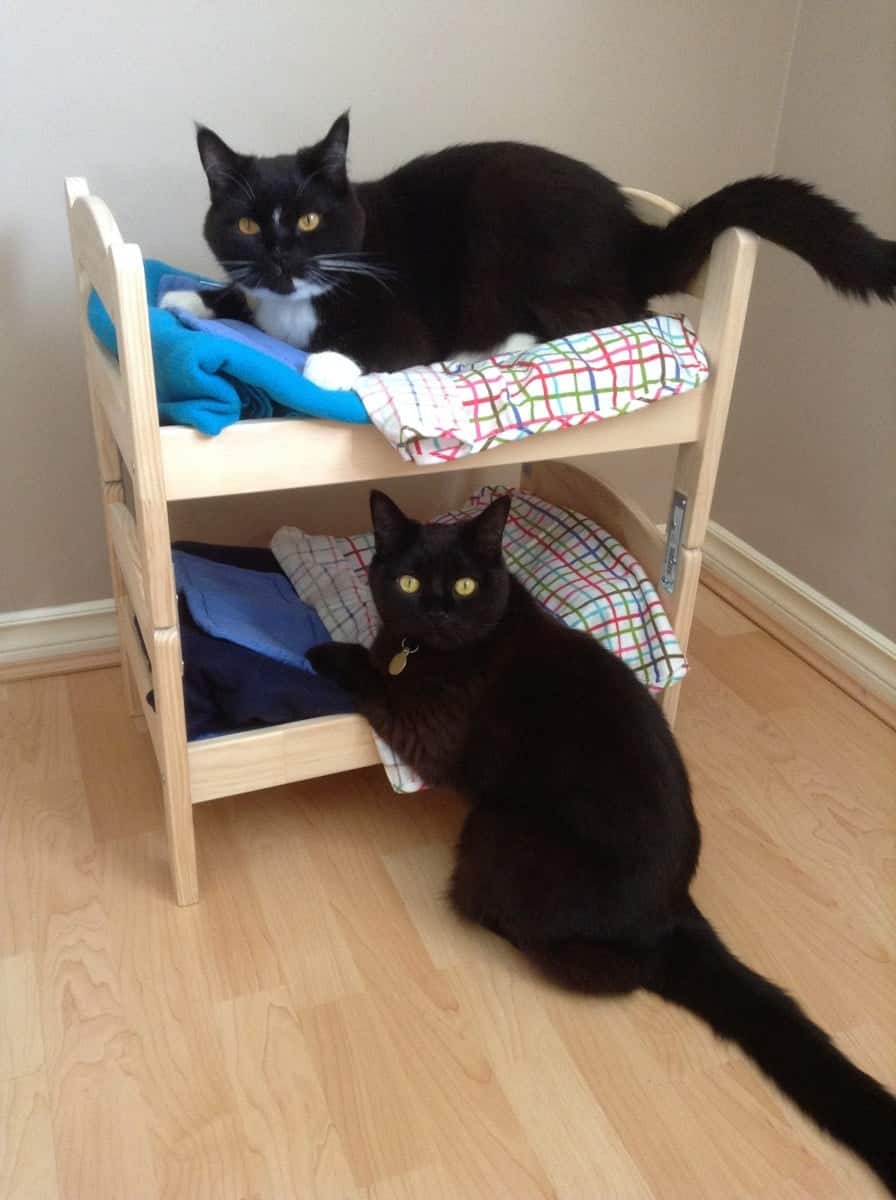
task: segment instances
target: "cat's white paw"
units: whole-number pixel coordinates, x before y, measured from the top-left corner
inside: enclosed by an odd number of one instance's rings
[[[324,351],[310,354],[306,361],[303,374],[305,378],[322,388],[333,390],[350,390],[356,381],[363,373],[361,367],[350,358],[335,351]]]
[[[493,351],[494,354],[511,353],[526,350],[537,344],[537,339],[533,335],[523,332],[516,332],[511,335]]]
[[[162,309],[181,309],[200,319],[209,319],[214,316],[213,312],[207,307],[198,292],[185,290],[179,291],[174,290],[166,293],[159,304]]]
[[[522,332],[515,332],[496,346],[476,351],[458,350],[449,357],[448,361],[466,364],[470,364],[505,353],[519,352],[530,348],[538,342],[533,335]]]

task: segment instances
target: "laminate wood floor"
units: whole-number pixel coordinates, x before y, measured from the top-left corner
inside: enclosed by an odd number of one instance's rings
[[[206,804],[195,810],[203,901],[189,910],[175,907],[168,877],[156,770],[147,736],[126,717],[117,668],[0,685],[0,1197],[4,1200],[596,1200],[609,1196],[639,1200],[817,1200],[882,1196],[871,1174],[812,1127],[735,1049],[715,1039],[697,1020],[646,995],[610,1002],[567,996],[537,979],[507,945],[457,924],[441,898],[463,809],[448,793],[396,798],[375,769]],[[702,593],[678,727],[706,836],[697,897],[737,953],[791,990],[859,1063],[896,1088],[896,734],[706,590]]]

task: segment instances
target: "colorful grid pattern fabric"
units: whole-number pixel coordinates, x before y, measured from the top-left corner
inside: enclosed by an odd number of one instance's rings
[[[372,422],[405,460],[425,465],[456,459],[534,434],[573,427],[640,409],[660,398],[694,389],[709,376],[708,361],[691,326],[684,317],[658,315],[649,319],[586,332],[468,364],[452,362],[416,367],[399,373],[363,375],[354,385]]]
[[[657,692],[685,677],[686,662],[658,596],[640,564],[612,535],[579,513],[555,506],[530,493],[514,492],[503,543],[505,559],[510,570],[545,607],[570,626],[587,632],[624,660],[647,687]],[[314,607],[333,639],[371,645],[379,624],[367,581],[367,571],[375,549],[372,532],[351,537],[311,536],[293,527],[282,527],[275,535],[270,546],[302,601]],[[378,738],[377,745],[391,785],[398,793],[419,790],[423,785],[416,775]],[[509,489],[488,486],[480,490],[461,511],[438,519],[447,521],[476,512]]]

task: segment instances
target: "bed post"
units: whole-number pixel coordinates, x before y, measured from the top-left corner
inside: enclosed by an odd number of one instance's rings
[[[758,247],[758,238],[740,229],[730,229],[716,240],[706,271],[701,312],[697,326],[698,337],[710,361],[711,375],[704,387],[700,433],[696,441],[679,446],[673,488],[673,508],[678,495],[686,498],[674,595],[673,622],[681,648],[686,652],[695,606],[703,548],[711,508]],[[669,723],[674,724],[681,685],[669,689],[662,704]],[[667,539],[673,522],[667,523]]]
[[[121,373],[130,410],[134,445],[134,462],[131,467],[137,539],[143,587],[143,599],[151,626],[154,695],[161,728],[160,762],[167,835],[177,902],[184,905],[198,901],[198,882],[182,681],[182,663],[166,498],[162,469],[157,405],[142,257],[137,245],[119,243],[111,245],[110,254],[117,282],[119,357]]]
[[[109,524],[110,504],[123,501],[123,483],[119,450],[102,408],[94,399],[95,386],[91,374],[91,357],[87,352],[86,339],[90,334],[85,322],[81,319],[80,324],[88,377],[88,396],[99,472],[103,513],[106,530],[107,547],[119,633],[119,642],[122,647],[120,664],[130,716],[139,716],[142,710],[131,665],[124,651],[121,625],[124,615],[122,601],[125,594],[125,586],[112,546]],[[69,211],[78,198],[88,194],[87,182],[79,177],[66,180],[66,192]],[[91,283],[75,257],[74,262],[81,308],[86,305]]]
[[[144,714],[160,767],[168,845],[177,902],[183,906],[199,899],[183,694],[180,642],[161,457],[156,396],[142,258],[138,246],[124,244],[110,212],[89,191],[84,179],[69,179],[66,184],[71,239],[80,296],[80,321],[87,365],[90,400],[103,492],[103,502],[125,682],[130,709]],[[98,292],[116,328],[118,363],[100,349],[87,323],[86,302],[92,287]],[[123,462],[132,482],[134,514],[126,505]],[[154,706],[147,703],[150,688],[154,695]]]

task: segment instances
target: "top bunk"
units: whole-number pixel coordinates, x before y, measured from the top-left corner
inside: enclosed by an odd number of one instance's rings
[[[715,392],[726,396],[730,390],[755,255],[755,238],[735,229],[718,238],[708,263],[688,292],[698,306],[695,331],[710,363],[710,378],[689,392],[665,398],[619,420],[600,420],[576,427],[535,434],[485,450],[484,456],[462,457],[421,466],[404,460],[375,427],[314,418],[282,417],[238,421],[212,437],[185,426],[159,424],[142,253],[137,245],[123,241],[114,217],[101,199],[90,193],[85,179],[66,180],[72,250],[80,291],[81,323],[92,404],[101,407],[112,439],[105,449],[107,460],[119,453],[132,477],[138,471],[156,474],[159,489],[169,501],[394,478],[412,474],[444,472],[489,464],[501,466],[700,441],[709,425]],[[101,347],[86,322],[86,303],[92,289],[100,298],[114,325],[118,349],[118,360]],[[657,224],[666,222],[679,210],[674,204],[650,193],[625,189],[639,217]]]

